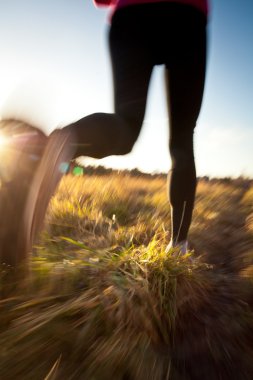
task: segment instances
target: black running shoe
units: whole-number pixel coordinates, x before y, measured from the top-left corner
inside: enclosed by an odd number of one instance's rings
[[[35,173],[47,142],[47,137],[39,130],[20,121],[14,120],[5,120],[0,122],[0,213],[1,217],[0,226],[0,263],[9,266],[14,267],[23,262],[27,257],[24,237],[22,231],[23,216],[28,192],[32,182]]]

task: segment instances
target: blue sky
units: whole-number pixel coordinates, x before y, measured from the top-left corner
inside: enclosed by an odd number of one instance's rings
[[[91,0],[46,0],[42,2],[31,0],[0,0],[0,45],[1,49],[0,72],[0,109],[3,117],[18,117],[29,121],[48,132],[55,128],[93,112],[100,111],[111,112],[113,108],[111,75],[107,47],[108,11],[95,9]],[[195,135],[195,151],[198,175],[223,176],[233,176],[244,175],[253,177],[253,51],[252,47],[253,35],[253,0],[212,0],[209,27],[209,44],[207,78],[203,104]],[[170,160],[167,147],[168,136],[167,127],[168,121],[163,80],[163,67],[154,70],[149,93],[148,105],[141,135],[131,154],[124,157],[110,157],[98,163],[120,168],[127,167],[138,167],[145,171],[168,171],[170,167]]]

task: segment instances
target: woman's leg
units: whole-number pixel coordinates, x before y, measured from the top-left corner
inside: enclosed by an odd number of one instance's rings
[[[205,21],[202,16],[196,12],[193,16],[183,20],[184,27],[184,31],[178,38],[174,53],[175,60],[169,63],[167,69],[167,78],[168,98],[170,118],[170,136],[169,145],[172,162],[172,167],[169,177],[169,196],[171,205],[172,223],[172,243],[175,245],[186,240],[191,222],[195,198],[196,182],[196,175],[193,146],[193,138],[194,130],[200,111],[204,88],[206,61],[206,34]]]
[[[130,152],[139,134],[142,124],[145,111],[148,88],[151,74],[153,66],[143,40],[141,25],[141,19],[138,23],[131,22],[133,17],[133,12],[123,10],[115,14],[112,23],[109,36],[109,43],[113,77],[115,114],[97,113],[85,117],[67,127],[72,131],[75,136],[78,145],[76,157],[81,155],[90,156],[96,158],[102,158],[111,155],[119,155],[126,154]]]

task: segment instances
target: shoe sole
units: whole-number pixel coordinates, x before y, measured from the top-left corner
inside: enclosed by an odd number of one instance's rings
[[[31,185],[27,199],[24,214],[23,224],[24,228],[23,234],[25,242],[25,248],[27,253],[31,252],[35,240],[42,228],[44,219],[50,199],[55,192],[58,185],[62,177],[65,173],[61,168],[62,163],[68,162],[72,159],[74,151],[74,146],[70,142],[70,131],[59,130],[54,132],[50,137]]]

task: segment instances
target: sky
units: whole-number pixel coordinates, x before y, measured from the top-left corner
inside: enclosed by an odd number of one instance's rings
[[[109,10],[94,8],[92,0],[7,0],[0,0],[0,114],[2,118],[11,117],[18,118],[31,123],[48,133],[54,129],[94,112],[113,112],[112,82],[109,56],[107,46],[107,36],[109,28]],[[222,177],[253,176],[253,22],[253,0],[212,0],[208,29],[208,61],[205,92],[201,111],[195,133],[195,153],[198,176]],[[168,119],[163,78],[163,67],[155,67],[152,77],[144,123],[141,134],[131,154],[120,157],[109,157],[95,163],[118,168],[136,168],[148,172],[159,171],[168,172],[171,163],[168,151]],[[84,159],[85,164],[94,163],[92,159]]]

